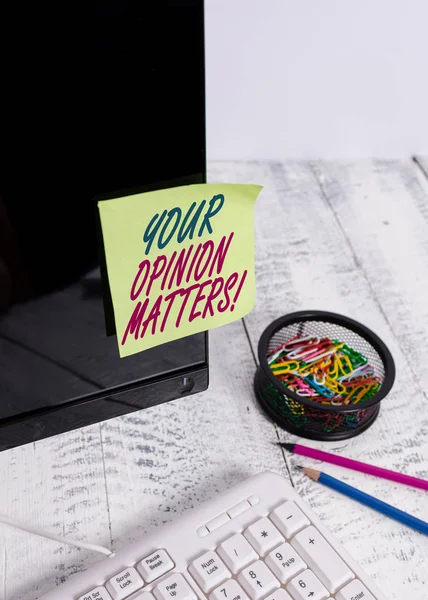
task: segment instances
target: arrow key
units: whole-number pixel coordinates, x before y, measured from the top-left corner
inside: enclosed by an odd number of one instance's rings
[[[286,587],[287,590],[294,600],[326,600],[329,598],[329,594],[327,590],[317,578],[312,571],[306,570],[294,578]]]
[[[255,562],[241,572],[238,576],[238,580],[251,599],[252,600],[260,600],[281,586],[278,580],[263,562],[259,560]]]

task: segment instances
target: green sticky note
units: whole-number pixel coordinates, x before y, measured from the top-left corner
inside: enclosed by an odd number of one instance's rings
[[[120,357],[125,357],[157,345],[226,324],[243,317],[253,309],[255,297],[253,209],[262,186],[237,184],[198,184],[149,192],[98,202],[106,259],[108,277],[112,298]]]

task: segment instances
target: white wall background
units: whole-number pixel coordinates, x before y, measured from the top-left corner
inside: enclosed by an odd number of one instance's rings
[[[205,0],[206,15],[207,121],[208,159],[296,158],[403,157],[418,153],[428,155],[428,0]]]

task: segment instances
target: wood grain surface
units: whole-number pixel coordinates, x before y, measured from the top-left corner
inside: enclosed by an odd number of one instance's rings
[[[377,582],[389,600],[426,600],[428,585],[428,539],[306,479],[292,465],[314,463],[297,457],[284,456],[274,443],[298,439],[276,428],[257,406],[252,387],[258,339],[271,320],[294,310],[310,308],[338,311],[371,327],[387,343],[396,361],[397,377],[392,391],[382,403],[381,415],[371,428],[355,439],[335,444],[304,441],[304,443],[428,479],[428,307],[428,183],[421,160],[407,162],[310,163],[230,162],[211,164],[209,181],[258,183],[264,186],[255,209],[257,297],[255,308],[245,320],[210,332],[210,387],[207,392],[29,445],[0,454],[2,481],[0,512],[67,536],[117,549],[246,477],[267,469],[289,478],[308,503]],[[33,600],[50,588],[101,559],[99,555],[61,545],[0,525],[0,599],[5,600]],[[428,521],[428,497],[427,493],[324,464],[322,469]]]

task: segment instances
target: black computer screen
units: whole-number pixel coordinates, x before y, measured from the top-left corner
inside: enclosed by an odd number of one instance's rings
[[[15,2],[3,7],[0,21],[2,52],[0,124],[1,133],[0,210],[0,419],[109,390],[118,386],[154,378],[192,366],[206,364],[206,335],[201,333],[120,360],[109,310],[108,286],[102,284],[103,254],[97,223],[96,200],[181,183],[205,182],[204,2],[182,1],[107,0],[79,5],[30,8]]]

